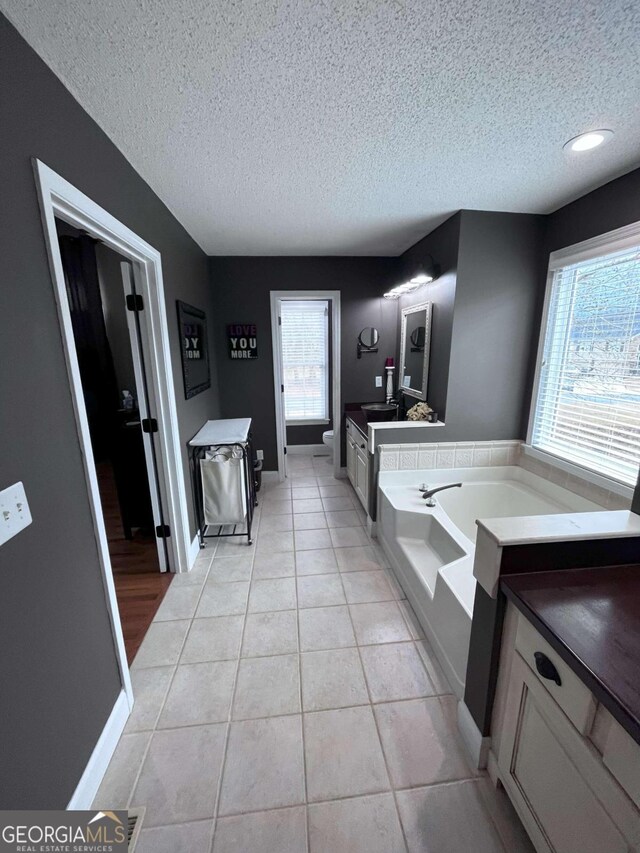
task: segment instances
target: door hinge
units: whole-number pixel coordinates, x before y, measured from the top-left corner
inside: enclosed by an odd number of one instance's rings
[[[288,448],[284,447],[284,455],[287,455],[287,449]]]
[[[282,324],[281,318],[279,315],[278,320],[278,325],[281,326]]]
[[[144,307],[143,302],[142,296],[139,294],[128,294],[126,297],[126,306],[129,311],[142,311]]]
[[[156,532],[156,536],[159,538],[169,538],[171,534],[170,533],[170,527],[167,525],[160,525],[155,528]]]
[[[158,421],[154,418],[144,418],[141,422],[143,432],[148,433],[153,433],[158,432]]]
[[[283,383],[281,386],[281,393],[284,393],[285,389]]]

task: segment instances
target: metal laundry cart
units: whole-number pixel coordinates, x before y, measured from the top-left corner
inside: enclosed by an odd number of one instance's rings
[[[205,548],[205,538],[213,538],[237,536],[247,536],[247,545],[252,543],[252,524],[254,509],[257,504],[255,481],[253,466],[253,450],[250,418],[208,420],[188,444],[190,468],[200,547]],[[216,451],[222,448],[232,448],[238,452],[242,461],[246,515],[243,523],[223,524],[210,524],[206,523],[203,501],[203,487],[200,461],[206,459],[207,451]],[[209,532],[209,528],[214,528],[214,532]]]

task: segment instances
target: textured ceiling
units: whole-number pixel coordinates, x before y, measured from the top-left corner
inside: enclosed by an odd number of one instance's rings
[[[57,0],[0,0],[0,7],[203,248],[209,254],[294,254],[393,255],[401,252],[459,208],[547,213],[640,163],[640,4],[634,0],[419,0]],[[562,144],[577,133],[602,126],[617,131],[609,145],[579,157],[562,152]]]

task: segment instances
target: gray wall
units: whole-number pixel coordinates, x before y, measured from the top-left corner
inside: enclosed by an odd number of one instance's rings
[[[215,368],[213,389],[186,403],[183,396],[175,304],[177,296],[204,309],[213,317],[213,304],[206,257],[110,141],[11,26],[0,15],[0,113],[2,120],[0,183],[2,191],[0,318],[0,433],[3,439],[0,460],[0,487],[23,480],[34,520],[30,527],[0,548],[2,591],[0,598],[0,807],[5,808],[65,808],[86,765],[119,691],[119,681],[70,393],[30,157],[38,157],[162,252],[181,441],[183,445],[205,419],[218,413]]]
[[[264,450],[266,470],[277,470],[274,389],[270,310],[270,290],[339,290],[341,294],[341,394],[343,402],[362,402],[384,399],[384,389],[375,389],[374,376],[384,374],[384,357],[394,354],[396,343],[397,303],[382,299],[382,294],[392,279],[398,262],[391,258],[304,257],[215,257],[210,259],[211,280],[216,302],[216,333],[222,414],[231,417],[252,416],[255,446]],[[231,361],[227,355],[226,324],[257,323],[259,356],[256,361]],[[366,326],[376,326],[380,332],[379,353],[356,358],[357,333]],[[335,418],[335,428],[340,429],[342,406]]]
[[[539,298],[544,279],[541,267],[545,217],[523,214],[495,213],[463,210],[410,249],[401,259],[406,270],[430,253],[441,268],[441,277],[435,282],[400,300],[400,308],[426,300],[433,302],[432,336],[427,401],[445,423],[444,427],[412,430],[412,442],[492,440],[524,438],[527,426],[522,411],[527,407],[531,386],[530,352],[537,332]],[[390,430],[384,434],[387,443],[407,440],[407,432]]]

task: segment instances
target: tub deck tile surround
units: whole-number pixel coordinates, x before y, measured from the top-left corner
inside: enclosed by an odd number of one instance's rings
[[[221,550],[215,541],[198,556],[197,570],[205,576],[193,613],[172,605],[170,587],[163,620],[155,623],[164,637],[150,633],[133,665],[136,699],[134,728],[122,737],[94,804],[102,808],[146,806],[150,821],[143,824],[138,853],[185,850],[191,853],[330,853],[451,853],[468,849],[468,839],[481,839],[482,853],[533,853],[505,796],[467,763],[455,725],[455,700],[400,588],[390,582],[388,566],[380,548],[367,536],[360,514],[339,519],[359,531],[357,546],[331,540],[326,529],[298,531],[301,535],[327,533],[323,544],[274,537],[273,519],[296,518],[294,502],[317,499],[310,489],[346,498],[357,513],[358,498],[346,481],[334,481],[323,458],[296,457],[293,477],[283,484],[266,485],[260,493],[255,548],[248,548],[240,539]],[[182,688],[196,676],[199,684],[191,708]],[[321,507],[328,523],[350,509]],[[419,749],[419,761],[412,759],[413,741]],[[460,821],[460,804],[465,803],[465,821]],[[252,613],[271,604],[274,610]],[[232,593],[220,589],[228,582]]]

